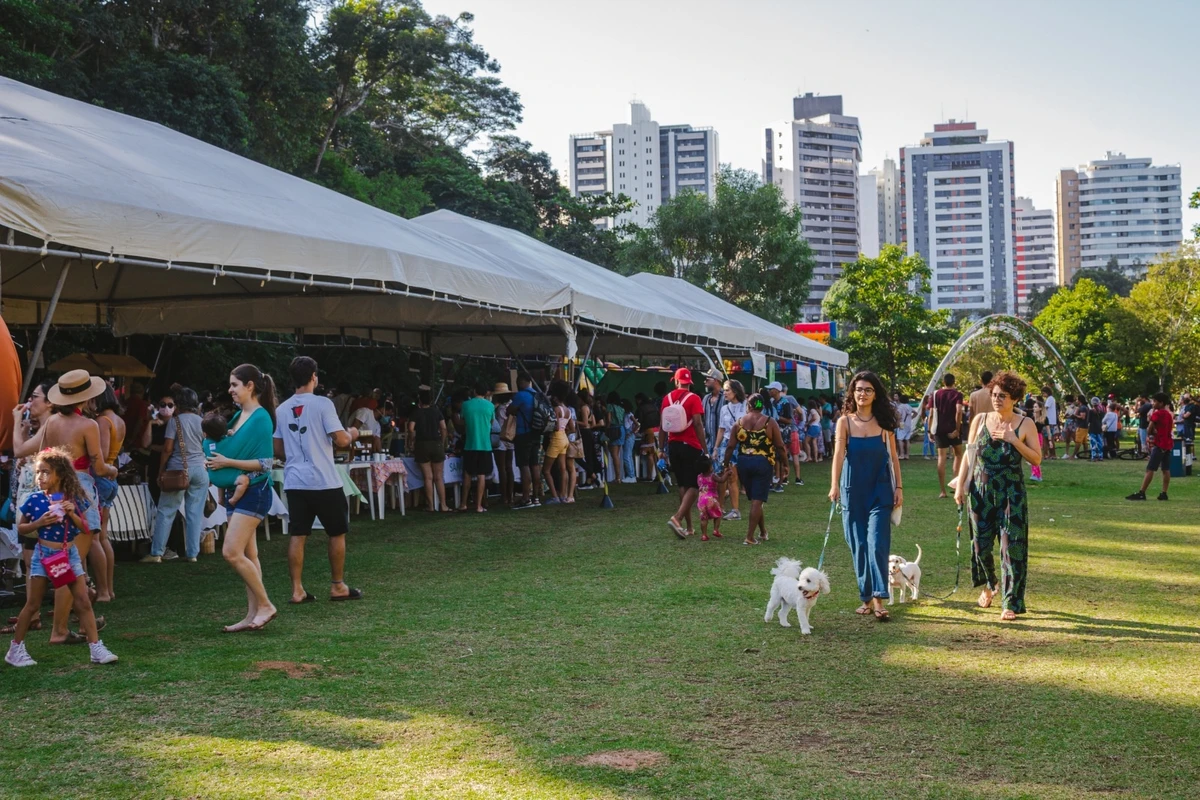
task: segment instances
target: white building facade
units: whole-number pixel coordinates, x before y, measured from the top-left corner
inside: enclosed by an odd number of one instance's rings
[[[1015,225],[1015,191],[1012,142],[988,140],[988,133],[971,122],[951,121],[934,125],[934,131],[926,134],[919,145],[901,148],[901,215],[908,254],[920,253],[933,272],[927,304],[933,310],[945,309],[973,314],[1015,313],[1015,270],[1014,247]]]
[[[1081,165],[1078,170],[1079,244],[1079,269],[1104,268],[1113,258],[1130,277],[1141,277],[1150,263],[1158,256],[1176,250],[1183,241],[1181,169],[1179,165],[1153,166],[1151,158],[1127,158],[1123,153],[1109,152],[1104,159]]]
[[[877,172],[873,170],[859,177],[859,208],[861,217],[860,238],[861,253],[870,258],[877,258],[880,254],[884,227],[882,214],[880,210],[880,195]],[[872,220],[878,220],[878,225],[872,224]]]
[[[843,265],[857,260],[861,248],[859,175],[862,147],[861,133],[858,118],[842,115],[842,97],[805,95],[794,100],[795,119],[773,124],[766,129],[763,180],[779,187],[785,199],[802,210],[801,234],[809,243],[816,263],[809,293],[801,309],[806,321],[819,321],[822,317],[821,304],[830,287],[841,275]]]
[[[1030,294],[1037,290],[1057,285],[1057,262],[1055,249],[1056,229],[1054,212],[1048,209],[1036,209],[1031,198],[1016,197],[1015,273],[1015,294],[1017,313],[1022,316],[1028,316],[1029,310],[1028,299]]]
[[[870,170],[868,174],[875,177],[878,239],[881,246],[885,244],[903,244],[904,235],[900,219],[900,172],[895,161],[885,157],[881,167]],[[871,218],[864,210],[863,218],[864,236],[866,226]]]
[[[714,198],[719,167],[718,134],[710,128],[694,128],[689,125],[659,126],[645,105],[636,101],[631,104],[630,123],[617,123],[611,130],[571,135],[569,142],[569,188],[573,195],[582,196],[611,192],[615,195],[624,194],[635,202],[632,210],[602,224],[648,226],[659,206],[682,191],[695,191]]]

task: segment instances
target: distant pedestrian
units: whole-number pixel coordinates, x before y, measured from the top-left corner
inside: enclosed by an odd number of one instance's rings
[[[660,449],[667,450],[680,495],[680,504],[677,510],[668,520],[668,527],[681,539],[693,534],[691,510],[698,497],[698,477],[701,467],[701,458],[707,451],[703,417],[703,404],[700,398],[690,391],[692,377],[689,368],[681,367],[674,374],[676,389],[666,394],[661,403],[661,430],[659,434]]]
[[[473,388],[473,396],[463,403],[461,412],[465,427],[462,470],[464,478],[461,501],[457,509],[461,512],[466,510],[471,487],[476,491],[475,512],[482,513],[486,511],[486,484],[494,470],[494,462],[491,443],[491,432],[495,411],[491,398],[491,389],[484,383],[480,382]]]
[[[1174,444],[1173,433],[1173,418],[1168,408],[1170,397],[1165,393],[1159,392],[1152,397],[1152,409],[1148,416],[1148,439],[1150,443],[1150,451],[1145,474],[1140,490],[1130,495],[1125,499],[1133,501],[1143,501],[1147,499],[1145,493],[1153,479],[1155,471],[1162,471],[1162,490],[1157,499],[1161,501],[1167,501],[1170,478],[1170,456]]]
[[[963,396],[955,387],[955,375],[947,373],[943,378],[944,387],[936,391],[933,398],[933,432],[937,449],[939,485],[939,499],[946,499],[946,463],[948,452],[952,450],[954,455],[954,466],[952,471],[956,474],[959,469],[963,448],[960,432],[963,413]]]

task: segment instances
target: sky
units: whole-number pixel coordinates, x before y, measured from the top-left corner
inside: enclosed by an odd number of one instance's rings
[[[1200,28],[1200,0],[1008,0],[1004,4],[971,0],[627,0],[425,0],[427,11],[448,14],[473,12],[476,40],[501,64],[500,78],[522,96],[525,118],[516,133],[550,155],[565,181],[569,134],[603,129],[629,119],[629,101],[642,100],[659,124],[682,123],[716,128],[722,162],[761,173],[764,127],[791,118],[791,98],[798,93],[842,94],[845,114],[860,118],[864,173],[918,140],[937,122],[950,118],[974,120],[992,139],[1013,141],[1016,194],[1032,198],[1038,208],[1054,208],[1056,171],[1102,157],[1110,150],[1182,166],[1185,235],[1200,219],[1200,212],[1186,208],[1189,194],[1200,185],[1200,80],[1194,70],[1194,36]]]

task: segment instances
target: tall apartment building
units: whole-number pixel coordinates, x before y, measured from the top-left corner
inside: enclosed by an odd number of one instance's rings
[[[870,170],[868,174],[875,176],[875,186],[877,197],[878,239],[881,246],[885,244],[900,244],[905,240],[900,218],[900,172],[895,161],[885,157],[881,167]],[[870,217],[863,212],[864,226],[869,224]]]
[[[1036,209],[1031,198],[1016,197],[1015,271],[1015,294],[1017,313],[1026,317],[1029,312],[1028,298],[1032,291],[1057,285],[1057,261],[1055,255],[1055,242],[1056,234],[1054,213],[1047,209]]]
[[[901,148],[901,216],[908,253],[920,253],[932,271],[931,291],[926,300],[929,308],[980,313],[1013,313],[1015,309],[1014,276],[1015,195],[1012,142],[988,140],[988,132],[972,122],[951,121],[934,125],[917,146]]]
[[[646,227],[659,206],[682,191],[692,190],[714,197],[719,166],[718,134],[710,128],[694,128],[689,125],[660,125],[652,119],[649,109],[637,100],[631,104],[631,122],[615,124],[611,130],[571,135],[569,141],[569,186],[573,195],[584,196],[608,192],[627,195],[635,204],[632,210],[602,224],[617,225],[628,223]]]
[[[858,118],[844,115],[841,95],[817,96],[810,93],[793,99],[793,120],[776,123],[766,128],[763,179],[780,187],[784,197],[802,210],[801,233],[811,247],[816,263],[808,297],[801,308],[807,321],[821,320],[821,305],[826,293],[842,273],[842,265],[856,260],[860,251],[859,167],[861,162],[861,133]]]
[[[881,252],[883,229],[883,215],[879,207],[882,193],[879,189],[877,172],[873,170],[859,177],[859,207],[861,220],[860,231],[861,253],[870,258],[877,258]],[[879,225],[873,224],[873,220],[878,220]]]
[[[1128,158],[1122,153],[1108,152],[1104,159],[1093,161],[1074,170],[1060,170],[1057,190],[1060,219],[1058,268],[1060,283],[1069,284],[1080,269],[1103,268],[1113,259],[1131,277],[1140,277],[1154,258],[1177,248],[1183,241],[1181,172],[1179,165],[1153,166],[1151,158]]]

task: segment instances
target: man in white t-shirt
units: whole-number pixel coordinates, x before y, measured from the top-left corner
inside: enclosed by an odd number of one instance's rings
[[[359,600],[363,592],[344,583],[345,535],[349,531],[348,508],[341,477],[335,466],[333,447],[346,448],[359,436],[357,428],[344,429],[332,400],[313,393],[318,383],[317,364],[312,358],[301,356],[293,359],[289,369],[296,393],[277,407],[274,440],[275,458],[284,460],[284,487],[288,502],[290,537],[288,551],[289,571],[292,583],[291,605],[312,602],[317,598],[305,590],[302,580],[305,546],[315,519],[319,519],[328,539],[328,556],[331,572],[330,601]]]
[[[1057,458],[1055,437],[1058,429],[1057,403],[1051,386],[1047,385],[1041,389],[1046,416],[1046,429],[1044,433],[1043,454],[1051,458]]]

